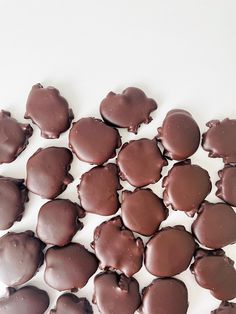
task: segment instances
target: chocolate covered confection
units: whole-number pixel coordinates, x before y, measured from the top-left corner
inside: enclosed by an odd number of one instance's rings
[[[120,207],[119,196],[117,192],[119,190],[123,187],[120,185],[118,173],[118,167],[114,164],[110,163],[104,166],[98,166],[93,168],[87,172],[82,175],[80,183],[77,188],[80,201],[83,208],[88,212],[106,216],[115,214]]]
[[[196,122],[188,111],[180,109],[175,109],[168,112],[163,122],[162,127],[158,128],[158,134],[157,138],[162,144],[164,148],[164,156],[171,159],[176,160],[185,160],[196,152],[200,142],[200,131],[198,126]]]
[[[91,306],[89,302],[86,298],[79,298],[75,295],[70,293],[68,293],[61,295],[57,300],[56,307],[55,309],[50,311],[50,314],[93,314],[93,311]]]
[[[70,131],[69,138],[69,145],[72,150],[80,160],[92,164],[101,165],[111,158],[115,157],[116,153],[116,149],[121,146],[121,139],[119,133],[116,129],[109,126],[102,122],[101,120],[89,117],[87,118],[83,118],[74,123]]]
[[[121,216],[125,226],[133,231],[145,236],[150,236],[155,233],[158,229],[162,221],[166,219],[168,215],[168,210],[165,206],[162,199],[160,199],[157,195],[153,193],[151,189],[137,189],[133,192],[129,191],[123,191],[122,195]]]
[[[83,225],[78,218],[84,218],[85,214],[84,210],[76,203],[72,202],[67,199],[56,199],[46,203],[41,207],[38,215],[37,232],[38,237],[45,243],[59,246],[63,246],[71,242],[73,237],[77,231],[82,229]]]
[[[28,145],[29,139],[32,136],[33,130],[30,124],[23,124],[12,118],[10,112],[2,110],[0,112],[0,164],[5,163],[10,163],[16,159],[26,147]]]
[[[10,232],[6,234],[0,238],[0,281],[9,286],[16,286],[21,285],[25,283],[32,278],[37,271],[39,267],[43,264],[43,257],[44,259],[43,251],[45,244],[35,237],[33,231],[24,231],[26,232],[18,233]]]
[[[97,227],[94,232],[94,240],[91,245],[94,249],[96,255],[100,262],[100,268],[107,270],[118,270],[124,273],[127,277],[131,277],[134,274],[139,271],[142,265],[143,256],[144,248],[142,240],[139,238],[135,238],[132,232],[124,227],[123,223],[120,216],[117,216],[108,221],[104,222]]]
[[[195,262],[191,266],[191,270],[194,275],[197,282],[200,286],[206,289],[209,289],[212,295],[217,299],[226,301],[234,299],[236,296],[236,271],[234,267],[234,263],[231,259],[226,256],[224,251],[220,249],[211,251],[200,249],[195,253]]]
[[[224,301],[220,304],[219,308],[215,309],[216,310],[211,311],[211,314],[236,314],[236,303],[230,303],[226,301]]]
[[[136,311],[139,306],[141,302],[141,297],[139,291],[139,285],[135,278],[128,278],[123,274],[118,274],[114,272],[104,272],[97,275],[94,280],[94,294],[93,301],[97,306],[100,313],[105,314],[132,314]]]
[[[216,196],[217,196],[224,201],[233,206],[236,206],[236,167],[228,166],[228,165],[218,172],[220,179],[220,180],[216,182],[217,189]]]
[[[157,109],[157,103],[152,99],[147,97],[141,89],[133,87],[128,87],[130,88],[125,89],[122,94],[117,94],[113,92],[109,92],[105,99],[101,102],[100,107],[100,111],[101,115],[106,122],[114,126],[128,129],[128,131],[136,133],[139,127],[143,122],[147,124],[153,119],[149,116],[151,112]]]
[[[158,147],[156,139],[151,140],[146,138],[142,138],[142,139],[130,141],[129,143],[125,143],[122,147],[118,155],[117,159],[117,163],[119,167],[120,171],[120,176],[122,180],[126,180],[132,185],[136,187],[142,187],[147,185],[153,183],[157,182],[161,177],[161,173],[163,166],[167,166],[167,161],[163,157]]]
[[[60,194],[66,189],[67,185],[73,181],[73,177],[69,173],[71,163],[73,158],[72,154],[69,149],[62,147],[49,147],[44,149],[40,148],[30,157],[27,163],[27,175],[26,184],[28,189],[32,192],[44,198],[52,199],[56,197]]]
[[[13,225],[15,221],[20,221],[22,217],[25,208],[25,204],[28,200],[28,191],[24,183],[24,179],[18,179],[0,176],[0,230],[5,230],[9,228]]]
[[[30,120],[40,128],[41,132],[41,136],[48,139],[59,138],[60,134],[65,131],[69,129],[71,122],[74,117],[72,110],[73,109],[69,109],[69,106],[65,98],[61,96],[59,91],[55,88],[50,86],[45,88],[40,84],[35,84],[32,88],[29,95],[27,100],[25,118]]]

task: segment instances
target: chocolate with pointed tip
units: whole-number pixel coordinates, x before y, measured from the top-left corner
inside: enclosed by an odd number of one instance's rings
[[[218,174],[220,178],[220,180],[216,182],[217,189],[216,196],[217,196],[224,201],[233,206],[236,206],[236,167],[231,167],[233,166],[226,165],[223,169],[218,172]]]
[[[79,298],[75,295],[70,293],[67,293],[62,295],[57,299],[56,308],[50,311],[50,314],[93,314],[93,311],[91,306],[89,302],[86,298]]]
[[[211,314],[236,314],[236,303],[230,303],[226,301],[224,301],[220,304],[219,308],[215,309],[216,310],[211,311]]]

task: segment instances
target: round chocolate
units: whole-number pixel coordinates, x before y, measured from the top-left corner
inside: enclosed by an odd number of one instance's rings
[[[56,307],[55,309],[50,311],[50,314],[93,314],[93,311],[91,306],[89,302],[86,298],[79,298],[75,295],[70,293],[68,293],[61,295],[57,300]]]
[[[128,278],[123,274],[118,274],[114,272],[104,272],[97,275],[94,280],[94,292],[93,303],[97,304],[98,309],[100,313],[107,314],[133,314],[138,308],[141,302],[141,297],[139,291],[139,284],[135,278]]]
[[[233,300],[236,296],[236,270],[234,267],[234,262],[226,256],[224,251],[220,249],[211,251],[200,249],[196,252],[195,261],[191,266],[191,270],[194,275],[197,282],[200,286],[206,289],[209,289],[212,295],[216,298],[220,300]]]
[[[142,187],[147,185],[153,183],[157,182],[161,177],[162,167],[167,165],[167,161],[163,157],[158,147],[156,139],[150,140],[151,139],[142,138],[142,139],[130,141],[129,143],[125,143],[122,147],[118,155],[117,159],[117,163],[119,167],[120,171],[120,176],[122,180],[126,180],[132,185],[136,187]]]
[[[137,189],[133,192],[127,191],[122,192],[122,198],[121,213],[122,219],[126,227],[133,231],[145,236],[150,236],[157,231],[162,221],[166,219],[168,215],[168,210],[161,199],[149,189]]]
[[[13,225],[15,221],[20,221],[22,217],[25,208],[25,204],[28,200],[28,191],[26,187],[23,183],[24,183],[24,179],[17,179],[6,177],[0,176],[0,230],[5,230],[9,228]]]
[[[79,288],[83,288],[87,283],[89,279],[96,271],[98,266],[98,262],[94,254],[90,252],[82,245],[78,243],[71,243],[68,245],[63,247],[59,247],[55,246],[48,249],[45,256],[46,266],[44,277],[46,283],[51,287],[59,291],[70,290],[75,291]]]
[[[21,233],[16,233],[10,232],[6,234],[0,238],[0,281],[9,286],[15,286],[23,284],[29,280],[34,276],[38,269],[43,263],[43,257],[44,259],[43,251],[45,244],[35,237],[33,231],[26,231]]]
[[[67,185],[73,181],[73,177],[69,173],[70,167],[73,157],[71,152],[67,148],[61,147],[50,147],[43,149],[38,149],[29,159],[27,163],[27,175],[26,184],[28,189],[32,192],[44,198],[52,199],[56,197],[60,194],[66,189]]]
[[[202,205],[198,213],[197,219],[193,222],[192,226],[192,230],[195,236],[200,243],[206,247],[214,249],[221,248],[227,245],[232,244],[236,242],[236,214],[232,208],[229,205],[222,203],[213,204],[206,202],[202,204]]]
[[[79,198],[82,206],[87,212],[93,213],[106,216],[115,214],[120,207],[119,196],[117,191],[123,188],[119,183],[118,168],[115,164],[110,163],[104,166],[97,166],[82,175],[80,184],[77,186]]]
[[[37,232],[38,237],[45,243],[59,246],[63,246],[71,242],[73,237],[77,231],[82,229],[83,225],[78,218],[82,218],[86,215],[84,211],[78,204],[74,203],[67,199],[55,199],[44,204],[41,208],[38,215]]]
[[[91,245],[94,250],[96,255],[100,261],[100,268],[103,269],[118,270],[124,273],[127,277],[131,277],[134,274],[139,271],[142,265],[143,256],[144,248],[142,240],[139,238],[135,238],[132,232],[124,227],[120,216],[117,216],[108,221],[104,222],[97,227],[94,232],[94,240]]]
[[[30,120],[40,128],[42,137],[49,139],[59,138],[60,134],[64,132],[69,129],[71,122],[74,117],[73,113],[68,104],[65,98],[61,96],[59,91],[55,88],[50,86],[44,89],[41,84],[37,84],[32,87],[29,95],[27,100],[25,118]]]
[[[184,110],[180,109],[176,109],[168,112],[163,122],[162,127],[158,128],[158,140],[160,140],[164,148],[164,156],[171,159],[178,160],[185,160],[196,152],[200,142],[200,131],[198,126],[196,122],[190,113]]]
[[[0,164],[5,163],[9,163],[15,160],[20,153],[25,149],[28,144],[28,140],[32,135],[33,131],[32,127],[28,124],[23,124],[12,118],[10,113],[6,111],[1,110],[0,113]]]
[[[188,309],[188,293],[187,289],[185,285],[182,281],[172,278],[165,278],[163,279],[155,279],[148,287],[144,288],[143,293],[142,304],[139,311],[142,314],[186,314]]]
[[[176,275],[182,272],[187,269],[192,259],[195,250],[197,246],[192,235],[185,230],[184,226],[176,226],[174,227],[167,227],[162,229],[155,235],[150,239],[146,245],[145,254],[145,265],[148,271],[152,274],[159,277],[168,277]]]
[[[191,160],[187,160],[183,162],[176,163],[168,173],[168,174],[163,180],[162,185],[165,189],[163,195],[164,201],[167,206],[171,205],[172,209],[175,210],[185,211],[187,215],[192,216],[194,215],[208,194],[210,193],[212,186],[208,172],[204,169],[197,165],[191,165]]]
[[[100,111],[101,115],[106,122],[114,126],[128,129],[128,131],[136,133],[139,127],[142,123],[148,124],[153,119],[149,116],[151,112],[157,109],[157,103],[152,99],[147,97],[141,89],[133,87],[128,87],[130,88],[125,89],[122,94],[117,94],[113,92],[109,92],[105,99],[101,102],[100,107]]]
[[[236,303],[230,303],[226,301],[224,301],[220,304],[219,308],[215,309],[216,310],[211,311],[211,314],[236,314]]]
[[[44,314],[47,309],[49,305],[49,297],[47,293],[43,290],[41,290],[33,286],[26,286],[17,290],[13,288],[7,288],[7,295],[0,299],[0,313],[3,314],[40,314]]]
[[[101,120],[89,117],[87,118],[83,118],[74,123],[70,131],[69,138],[69,145],[72,150],[80,160],[92,164],[101,165],[111,158],[115,157],[116,153],[116,149],[121,146],[121,139],[118,131],[102,122]]]
[[[216,196],[217,196],[224,201],[233,206],[236,206],[236,167],[226,166],[223,169],[218,172],[220,179],[220,180],[216,182],[217,189]]]

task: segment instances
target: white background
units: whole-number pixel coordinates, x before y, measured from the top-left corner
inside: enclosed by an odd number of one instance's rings
[[[40,81],[44,85],[55,85],[68,100],[75,114],[76,119],[86,116],[99,117],[99,103],[110,90],[120,92],[128,86],[137,86],[143,88],[148,96],[155,98],[159,104],[158,110],[153,114],[154,120],[147,126],[142,126],[137,136],[120,131],[124,141],[145,136],[154,137],[167,111],[172,108],[184,108],[191,111],[198,122],[202,132],[206,130],[205,123],[211,119],[221,119],[225,117],[236,117],[236,0],[132,0],[107,1],[53,0],[49,1],[21,0],[0,0],[0,99],[1,107],[10,111],[18,120],[23,121],[27,95],[32,85]],[[37,148],[54,145],[67,145],[68,132],[58,140],[47,140],[40,138],[38,128],[34,126],[34,134],[30,140],[30,144],[15,162],[0,167],[0,175],[24,178],[26,176],[25,165],[27,160]],[[221,303],[214,299],[207,290],[200,288],[196,283],[191,273],[187,270],[177,277],[185,281],[189,291],[189,314],[208,314]],[[11,229],[12,231],[35,230],[38,210],[45,201],[31,194],[21,223],[16,223]],[[210,173],[213,184],[213,190],[208,200],[217,202],[214,183],[217,179],[217,171],[223,167],[222,161],[208,158],[206,153],[201,148],[191,159],[206,168]],[[89,248],[94,227],[106,218],[88,214],[84,220],[85,228],[74,237]],[[76,179],[61,196],[77,201],[76,187],[83,172],[91,167],[74,158],[71,172]],[[169,218],[162,226],[184,223],[189,230],[192,220],[183,213],[170,212]],[[30,282],[49,291],[52,308],[58,294],[41,281],[44,267],[38,273]],[[150,283],[153,277],[143,269],[135,277],[139,279],[141,288]],[[79,292],[78,296],[85,296],[91,301],[93,291],[91,279],[86,287]],[[235,246],[225,248],[227,255],[236,260],[236,251]],[[161,182],[151,187],[161,196]]]

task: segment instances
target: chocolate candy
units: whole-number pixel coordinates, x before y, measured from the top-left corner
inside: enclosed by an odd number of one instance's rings
[[[3,314],[41,314],[45,313],[49,305],[49,297],[47,293],[43,290],[41,290],[33,286],[26,286],[17,290],[13,288],[8,288],[6,296],[0,299],[0,313]]]
[[[95,229],[94,234],[94,240],[91,245],[94,249],[96,255],[100,261],[100,268],[102,269],[119,270],[124,273],[128,277],[130,277],[137,272],[138,272],[142,265],[143,255],[144,248],[142,240],[139,238],[136,239],[131,231],[125,228],[123,224],[120,216],[117,216],[108,221],[104,222]]]
[[[125,143],[122,147],[118,155],[117,160],[118,165],[120,170],[120,176],[122,180],[126,180],[132,185],[136,187],[142,187],[147,185],[153,183],[157,182],[161,177],[162,167],[167,165],[167,161],[163,157],[157,145],[156,139],[150,140],[151,139],[142,138],[142,139],[130,141],[129,143]]]
[[[100,111],[101,115],[106,122],[114,126],[128,129],[128,131],[136,133],[141,123],[145,123],[147,124],[153,119],[149,116],[151,112],[157,109],[157,103],[152,99],[147,97],[141,89],[133,87],[128,87],[130,88],[125,89],[122,94],[116,94],[113,92],[109,92],[105,99],[101,102],[100,107]]]
[[[209,121],[206,125],[210,128],[207,132],[203,134],[203,139],[202,143],[203,149],[209,152],[208,156],[214,158],[218,157],[222,158],[225,164],[232,164],[236,163],[236,120],[227,118],[222,121],[216,120]]]
[[[186,159],[195,153],[199,145],[200,139],[200,131],[198,126],[196,122],[190,113],[184,110],[180,109],[176,109],[168,112],[163,122],[162,127],[158,128],[158,135],[157,137],[161,142],[164,148],[164,156],[171,159],[178,160],[184,160]]]
[[[45,244],[35,237],[33,231],[24,231],[26,232],[18,233],[10,232],[6,234],[0,238],[0,281],[9,286],[15,286],[23,284],[32,278],[38,269],[43,263],[43,251]]]
[[[83,225],[78,218],[82,218],[86,215],[84,211],[78,204],[74,203],[67,199],[55,199],[44,204],[39,211],[37,227],[37,234],[40,239],[45,243],[59,246],[63,246],[71,242],[72,239],[78,230],[82,229]]]
[[[44,198],[52,199],[56,197],[60,194],[66,189],[67,185],[73,181],[73,177],[68,173],[70,169],[70,165],[73,159],[72,154],[69,150],[63,147],[49,147],[44,149],[40,148],[31,156],[27,163],[27,177],[26,184],[29,190],[34,193]]]
[[[177,279],[171,278],[166,278],[164,279],[155,279],[148,287],[144,288],[143,292],[142,305],[139,310],[139,314],[186,314],[188,307],[188,292],[185,284],[181,281]]]
[[[24,183],[24,179],[17,179],[5,177],[0,176],[0,230],[5,230],[9,228],[13,225],[15,221],[20,221],[24,212],[25,204],[28,200],[28,191],[26,187],[23,183]]]
[[[27,146],[29,141],[28,140],[32,135],[33,131],[32,127],[28,124],[23,124],[12,118],[10,112],[5,111],[1,110],[0,113],[0,164],[5,163],[9,163],[15,160]]]
[[[50,311],[50,314],[93,314],[93,311],[91,306],[89,302],[86,298],[79,298],[75,295],[73,294],[68,293],[61,295],[57,300],[56,307],[55,309]]]
[[[234,267],[234,262],[226,256],[224,251],[220,249],[211,251],[200,249],[196,252],[195,258],[195,262],[191,266],[191,270],[194,275],[196,280],[200,286],[206,289],[209,289],[212,295],[216,298],[220,300],[230,300],[236,298],[236,271]]]
[[[89,212],[101,215],[112,215],[116,213],[120,206],[119,197],[117,191],[121,189],[122,187],[119,182],[118,171],[118,167],[114,164],[111,163],[104,166],[98,166],[93,168],[87,172],[82,175],[80,184],[78,186],[78,190],[79,198],[84,209]]]
[[[195,236],[200,243],[206,247],[214,249],[220,248],[225,246],[236,242],[236,214],[232,208],[229,205],[222,203],[213,204],[206,202],[200,207],[197,218],[192,225],[192,230]]]
[[[159,277],[167,277],[176,275],[182,272],[187,269],[190,263],[193,256],[195,250],[197,246],[191,234],[185,230],[184,226],[177,226],[173,227],[167,227],[162,229],[155,235],[150,239],[146,245],[145,256],[145,265],[148,271],[152,274]]]
[[[121,215],[124,223],[126,227],[145,236],[150,236],[157,231],[162,221],[166,219],[168,215],[168,210],[161,199],[149,189],[137,189],[133,192],[127,191],[123,191],[122,196]]]
[[[65,98],[61,96],[59,91],[55,88],[50,86],[45,88],[40,84],[35,84],[32,88],[27,100],[25,118],[30,120],[40,128],[42,137],[49,139],[59,138],[60,134],[65,131],[69,129],[71,122],[74,117],[73,113],[68,104]]]
[[[220,179],[220,180],[216,182],[217,189],[216,196],[217,196],[226,202],[233,206],[236,206],[236,167],[226,166],[223,169],[218,172]]]
[[[236,303],[230,303],[226,301],[224,301],[220,304],[219,308],[216,309],[211,312],[211,314],[236,314]]]
[[[87,117],[89,118],[83,118],[73,124],[73,126],[70,131],[69,138],[69,145],[72,150],[80,160],[92,164],[101,165],[111,158],[115,157],[116,153],[116,149],[121,146],[121,139],[118,131],[112,127],[108,126],[100,120],[98,119]]]
[[[132,314],[136,311],[139,306],[141,302],[141,298],[139,292],[139,285],[136,279],[132,278],[128,278],[123,274],[118,274],[114,272],[104,272],[97,275],[94,280],[94,294],[93,301],[97,306],[100,313],[107,314]]]
[[[68,290],[76,291],[79,287],[80,288],[84,287],[89,279],[96,271],[98,266],[98,262],[94,254],[90,252],[82,245],[78,243],[71,243],[68,245],[63,247],[59,247],[55,246],[48,249],[45,256],[46,266],[44,277],[47,284],[51,287],[59,291]]]
[[[192,216],[194,215],[207,195],[210,193],[212,187],[210,179],[208,172],[204,169],[197,165],[191,165],[191,160],[187,160],[183,162],[176,163],[168,173],[168,174],[163,180],[162,185],[165,189],[163,195],[165,204],[168,206],[171,205],[172,209],[175,210],[185,211],[187,215]]]

